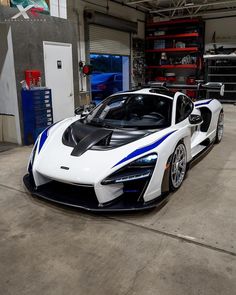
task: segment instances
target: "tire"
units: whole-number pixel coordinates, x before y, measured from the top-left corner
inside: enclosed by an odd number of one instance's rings
[[[223,137],[224,129],[224,113],[222,110],[219,115],[217,126],[216,135],[215,143],[217,144],[221,142]]]
[[[174,152],[172,155],[172,159],[170,165],[170,178],[169,182],[170,186],[170,191],[174,191],[178,189],[179,189],[182,184],[186,174],[187,166],[187,154],[186,149],[184,143],[180,142],[176,147]]]

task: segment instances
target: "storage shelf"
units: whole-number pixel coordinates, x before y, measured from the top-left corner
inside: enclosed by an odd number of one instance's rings
[[[230,54],[228,55],[224,54],[221,54],[217,55],[204,55],[203,58],[207,60],[214,60],[227,59],[229,60],[236,59],[236,54]]]
[[[228,93],[236,93],[236,90],[226,90],[223,92]],[[209,92],[219,92],[219,90],[209,90],[211,89],[207,90]]]
[[[236,55],[220,54],[222,55],[210,55],[204,56],[206,64],[206,82],[214,82],[218,81],[225,84],[225,89],[223,98],[220,96],[219,91],[212,89],[207,89],[207,98],[211,98],[214,97],[218,99],[223,102],[231,102],[236,103],[236,70],[235,72],[236,66],[235,62],[236,60]],[[223,60],[228,60],[227,64],[216,64]]]
[[[150,69],[197,69],[197,65],[195,64],[186,64],[182,65],[182,64],[180,65],[169,65],[153,66],[148,66],[145,68]]]
[[[151,49],[145,51],[147,52],[151,52],[149,53],[154,52],[191,52],[189,51],[193,52],[197,52],[199,50],[198,47],[187,47],[185,48],[171,48],[155,49]]]
[[[147,80],[151,81],[160,80],[165,80],[165,72],[174,72],[177,80],[180,80],[183,76],[185,80],[190,77],[196,80],[201,78],[202,70],[201,66],[204,47],[204,21],[200,18],[189,18],[175,19],[167,21],[158,21],[154,18],[146,24],[146,40],[147,46],[145,51],[146,53],[146,64]],[[166,62],[161,62],[161,53],[166,53]],[[181,61],[185,61],[189,64],[181,64]],[[182,41],[183,45],[177,43],[177,41]],[[192,94],[192,99],[196,98],[196,95]],[[186,46],[182,48],[177,46]]]
[[[208,76],[213,76],[211,77],[215,76],[226,77],[236,77],[236,74],[208,74]]]
[[[188,33],[184,34],[178,34],[166,35],[150,36],[146,37],[146,40],[150,40],[165,39],[180,38],[184,38],[199,37],[199,33]]]
[[[209,68],[215,68],[213,69],[219,68],[219,69],[223,68],[227,68],[225,69],[230,68],[236,68],[236,66],[209,66]]]
[[[236,85],[236,82],[225,82],[224,80],[223,84],[232,85]],[[222,83],[222,81],[214,81],[214,83]]]
[[[170,21],[153,22],[147,23],[146,27],[154,27],[167,26],[180,24],[184,24],[199,23],[199,19],[197,18],[193,18],[191,19],[178,19]]]

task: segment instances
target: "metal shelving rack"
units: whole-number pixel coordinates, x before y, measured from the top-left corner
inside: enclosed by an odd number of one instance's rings
[[[154,81],[165,77],[167,73],[174,73],[178,83],[188,83],[187,79],[190,77],[196,80],[202,78],[202,59],[204,48],[204,22],[199,18],[191,18],[187,19],[180,19],[167,21],[155,22],[152,19],[147,22],[146,27],[146,81]],[[160,61],[162,53],[166,53],[168,58],[167,63],[162,65]],[[191,57],[190,63],[182,62],[182,59],[187,56]],[[176,43],[183,43],[184,47],[175,46],[178,44]],[[156,43],[157,40],[160,44]]]
[[[236,103],[236,54],[227,55],[225,54],[221,54],[217,55],[204,55],[205,65],[205,80],[208,82],[221,82],[225,84],[225,93],[222,98],[217,91],[211,90],[207,90],[207,98],[216,98],[223,102],[231,102]]]

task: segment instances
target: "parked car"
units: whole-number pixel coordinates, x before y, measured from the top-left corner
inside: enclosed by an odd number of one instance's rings
[[[91,83],[92,91],[92,99],[95,100],[101,100],[107,97],[112,94],[122,90],[122,74],[120,73],[107,73],[97,74],[97,73],[92,75]]]
[[[149,88],[116,94],[107,98],[91,111],[87,107],[86,114],[81,113],[81,109],[77,109],[77,116],[61,121],[43,131],[35,144],[30,157],[28,168],[28,173],[24,178],[24,183],[32,194],[55,202],[94,211],[139,210],[156,206],[162,199],[164,193],[178,189],[182,185],[188,167],[198,158],[208,151],[215,143],[219,143],[223,136],[223,121],[224,115],[221,103],[215,99],[205,99],[193,103],[186,95],[181,92],[173,93],[164,88]]]

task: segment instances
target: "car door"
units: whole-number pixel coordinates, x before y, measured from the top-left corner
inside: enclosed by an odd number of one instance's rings
[[[190,98],[183,94],[179,94],[176,99],[175,120],[175,124],[185,127],[189,129],[190,129],[191,139],[191,150],[196,146],[198,141],[199,135],[201,133],[200,128],[201,123],[192,125],[189,121],[189,117],[191,114],[200,115],[200,114],[199,110],[195,109],[193,103]]]
[[[190,98],[189,98],[183,94],[179,94],[176,99],[175,118],[175,124],[178,124],[187,120],[190,115],[193,111],[194,109],[194,105]]]

